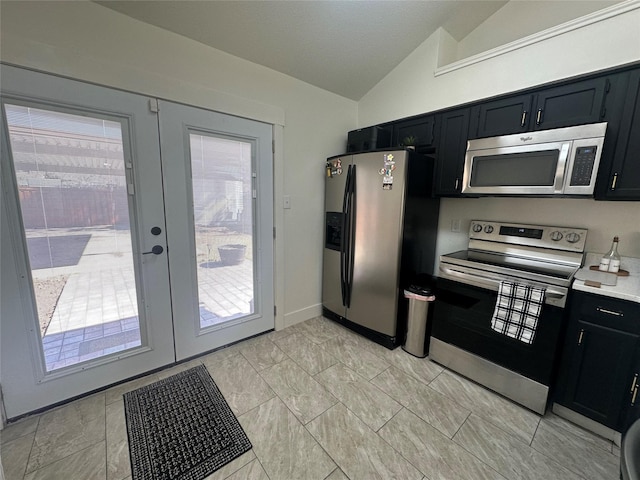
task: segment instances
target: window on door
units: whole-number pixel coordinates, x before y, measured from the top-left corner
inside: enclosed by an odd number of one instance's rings
[[[197,273],[200,319],[200,329],[206,328],[249,315],[254,314],[254,289],[252,185],[252,146],[250,142],[201,133],[189,133]]]
[[[42,344],[47,372],[139,346],[142,342],[132,250],[126,169],[121,124],[115,121],[18,105],[4,104],[34,292]]]

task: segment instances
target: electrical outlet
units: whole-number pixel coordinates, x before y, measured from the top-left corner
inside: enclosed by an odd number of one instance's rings
[[[460,232],[461,224],[461,220],[459,219],[453,219],[451,222],[451,231],[454,232],[458,233]]]

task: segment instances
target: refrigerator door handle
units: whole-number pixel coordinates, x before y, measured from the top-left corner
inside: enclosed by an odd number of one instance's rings
[[[351,171],[349,187],[348,216],[347,222],[349,225],[348,229],[346,261],[346,304],[347,308],[350,308],[351,297],[353,286],[355,251],[355,235],[356,231],[355,227],[357,210],[356,207],[356,165],[353,165]]]
[[[348,208],[350,185],[352,167],[350,164],[347,171],[347,176],[343,198],[342,215],[342,223],[340,245],[340,277],[342,300],[343,307],[347,305],[346,300],[347,293],[346,292],[346,281],[347,275],[346,268],[347,264],[346,263],[348,243],[347,228],[348,230]]]

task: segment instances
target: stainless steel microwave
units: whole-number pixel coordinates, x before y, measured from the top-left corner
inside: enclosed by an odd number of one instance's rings
[[[465,159],[462,193],[472,195],[530,195],[535,196],[558,195],[593,195],[607,124],[601,123],[472,140],[468,141]]]

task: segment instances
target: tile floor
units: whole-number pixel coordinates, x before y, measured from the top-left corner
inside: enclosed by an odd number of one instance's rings
[[[122,393],[204,362],[251,440],[254,448],[212,475],[208,479],[292,479],[366,479],[467,480],[489,479],[618,480],[619,450],[612,443],[583,430],[548,412],[543,418],[425,359],[414,358],[400,349],[389,351],[321,317],[252,339],[176,367],[113,388],[8,426],[1,434],[1,453],[6,479],[127,480],[131,478]]]

